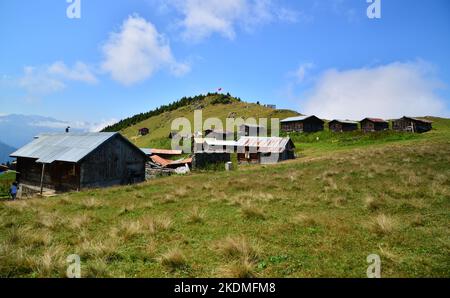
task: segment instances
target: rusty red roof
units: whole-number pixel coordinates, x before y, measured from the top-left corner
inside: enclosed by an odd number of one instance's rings
[[[151,156],[152,161],[158,164],[159,164],[164,167],[172,163],[172,161],[165,159],[157,155],[152,155],[154,156]]]

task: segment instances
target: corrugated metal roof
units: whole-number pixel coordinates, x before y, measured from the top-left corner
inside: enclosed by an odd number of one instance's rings
[[[281,120],[280,122],[284,123],[289,122],[302,121],[307,119],[313,116],[297,116],[295,117],[291,117]]]
[[[118,133],[67,133],[63,134],[42,134],[36,137],[33,141],[11,154],[11,157],[20,157],[37,159],[36,162],[43,163],[51,163],[55,161],[74,162],[74,163],[78,162],[102,144],[117,134]]]
[[[293,122],[302,121],[306,120],[310,118],[316,118],[320,120],[322,120],[313,115],[311,116],[302,116],[290,117],[282,120],[279,122],[284,123]]]
[[[287,145],[290,141],[290,138],[272,137],[241,137],[237,142],[238,150],[239,152],[239,148],[254,147],[258,148],[258,152],[269,153],[280,153],[284,151]]]
[[[345,123],[350,124],[358,124],[358,122],[349,120],[340,120],[337,119],[330,121],[330,123],[333,122]]]

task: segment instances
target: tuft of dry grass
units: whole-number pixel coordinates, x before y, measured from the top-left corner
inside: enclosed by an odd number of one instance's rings
[[[124,240],[130,240],[136,237],[142,233],[143,228],[141,223],[137,221],[132,221],[134,222],[124,222],[120,225],[119,229],[114,228],[113,227],[112,234],[122,238]]]
[[[202,223],[204,220],[204,216],[205,216],[204,212],[200,211],[200,209],[196,206],[192,208],[187,217],[187,221],[190,223]]]
[[[101,258],[109,260],[119,257],[117,252],[118,242],[117,238],[113,237],[107,240],[103,241],[86,240],[86,239],[82,242],[79,248],[78,253],[82,258],[90,259]]]
[[[380,214],[374,218],[372,222],[372,230],[379,235],[386,235],[390,234],[394,231],[395,227],[395,223],[393,219],[391,217],[387,216],[384,214]]]
[[[69,227],[74,230],[79,230],[83,228],[89,224],[92,220],[91,217],[85,214],[81,214],[83,215],[78,215],[69,219]]]
[[[156,234],[157,232],[164,231],[171,229],[173,222],[171,218],[167,216],[163,216],[153,217],[146,217],[141,220],[142,226],[151,234]]]
[[[35,257],[31,260],[30,260],[33,265],[35,271],[39,277],[50,277],[63,276],[65,268],[65,256],[64,258],[65,249],[62,245],[57,245],[47,248],[43,255],[39,257]]]
[[[36,247],[47,246],[52,242],[52,238],[51,234],[46,231],[38,230],[33,230],[33,232],[31,236],[30,234],[28,241],[27,239],[28,244],[32,244],[31,245]]]
[[[187,260],[185,256],[182,251],[178,248],[174,248],[170,249],[165,253],[161,255],[158,259],[161,265],[168,267],[173,270],[184,267],[187,265]]]
[[[169,204],[176,203],[178,199],[173,195],[168,194],[166,195],[165,196],[162,201],[163,204]]]
[[[260,208],[247,202],[241,206],[241,212],[244,217],[248,219],[265,219],[266,217],[263,210]]]
[[[63,224],[62,219],[55,214],[45,213],[40,213],[34,225],[38,228],[46,228],[50,230],[54,230],[56,229]]]
[[[257,260],[259,258],[261,249],[257,244],[253,244],[248,241],[243,235],[238,237],[228,237],[216,243],[215,248],[223,254],[224,256],[234,258],[253,260]]]
[[[299,213],[292,217],[291,222],[296,225],[305,226],[314,226],[318,224],[317,220],[313,217],[302,213]]]
[[[225,265],[223,267],[219,268],[217,275],[222,278],[253,278],[257,277],[257,275],[255,271],[255,264],[251,261],[246,258],[232,262],[231,264]]]
[[[133,203],[129,203],[129,204],[121,209],[119,213],[119,216],[133,212],[136,208],[136,205]]]
[[[90,198],[85,200],[81,202],[81,204],[82,208],[90,210],[96,209],[100,207],[101,207],[101,203],[96,199],[92,197]]]
[[[108,269],[107,264],[104,259],[101,258],[97,258],[87,264],[86,276],[82,277],[93,278],[107,278],[111,275]],[[83,275],[83,271],[82,270],[82,275]]]

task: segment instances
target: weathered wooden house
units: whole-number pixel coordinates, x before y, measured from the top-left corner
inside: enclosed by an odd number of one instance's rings
[[[400,131],[418,133],[424,133],[429,131],[432,130],[432,121],[410,117],[405,117],[393,121],[393,130]]]
[[[23,194],[33,193],[45,191],[60,192],[79,190],[87,188],[106,187],[116,185],[137,183],[145,180],[145,164],[148,156],[119,133],[68,133],[64,134],[43,134],[38,136],[30,143],[10,155],[17,159],[18,180]]]
[[[147,128],[140,128],[138,131],[138,135],[143,136],[148,135],[150,132],[151,131]]]
[[[291,159],[295,159],[295,146],[290,138],[272,137],[241,137],[237,142],[237,158],[239,163],[264,164],[272,164]]]
[[[311,133],[321,131],[323,131],[325,122],[317,117],[315,116],[298,116],[296,117],[292,117],[285,119],[281,121],[281,130],[284,132],[290,132]]]
[[[192,167],[195,169],[199,169],[206,168],[212,165],[224,164],[231,161],[231,153],[234,153],[236,149],[236,142],[231,140],[219,140],[208,138],[194,138],[193,147]]]
[[[267,136],[267,130],[264,126],[260,125],[250,124],[244,124],[239,127],[239,136],[243,136],[247,137],[252,136]]]
[[[386,121],[382,119],[378,118],[366,118],[361,121],[360,120],[361,130],[364,132],[369,132],[382,131],[389,130],[389,123]]]
[[[347,120],[331,120],[333,121],[329,122],[329,130],[333,132],[347,132],[354,131],[358,130],[358,122]]]

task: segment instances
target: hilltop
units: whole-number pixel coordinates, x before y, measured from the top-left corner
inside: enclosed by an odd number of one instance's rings
[[[151,112],[139,114],[123,120],[115,125],[106,128],[102,131],[119,131],[139,147],[163,147],[167,148],[171,145],[168,136],[171,130],[171,124],[173,120],[180,117],[188,118],[193,124],[194,110],[202,110],[203,114],[203,119],[214,117],[221,119],[225,129],[225,119],[229,117],[233,117],[246,119],[252,117],[256,119],[263,118],[267,118],[270,125],[270,118],[277,118],[282,119],[293,116],[299,115],[297,112],[289,110],[278,110],[269,108],[262,105],[251,103],[247,103],[238,98],[228,95],[214,93],[214,94],[201,95],[189,98],[184,98],[169,105],[163,106]],[[138,130],[145,127],[149,129],[150,133],[145,136],[138,136]]]

